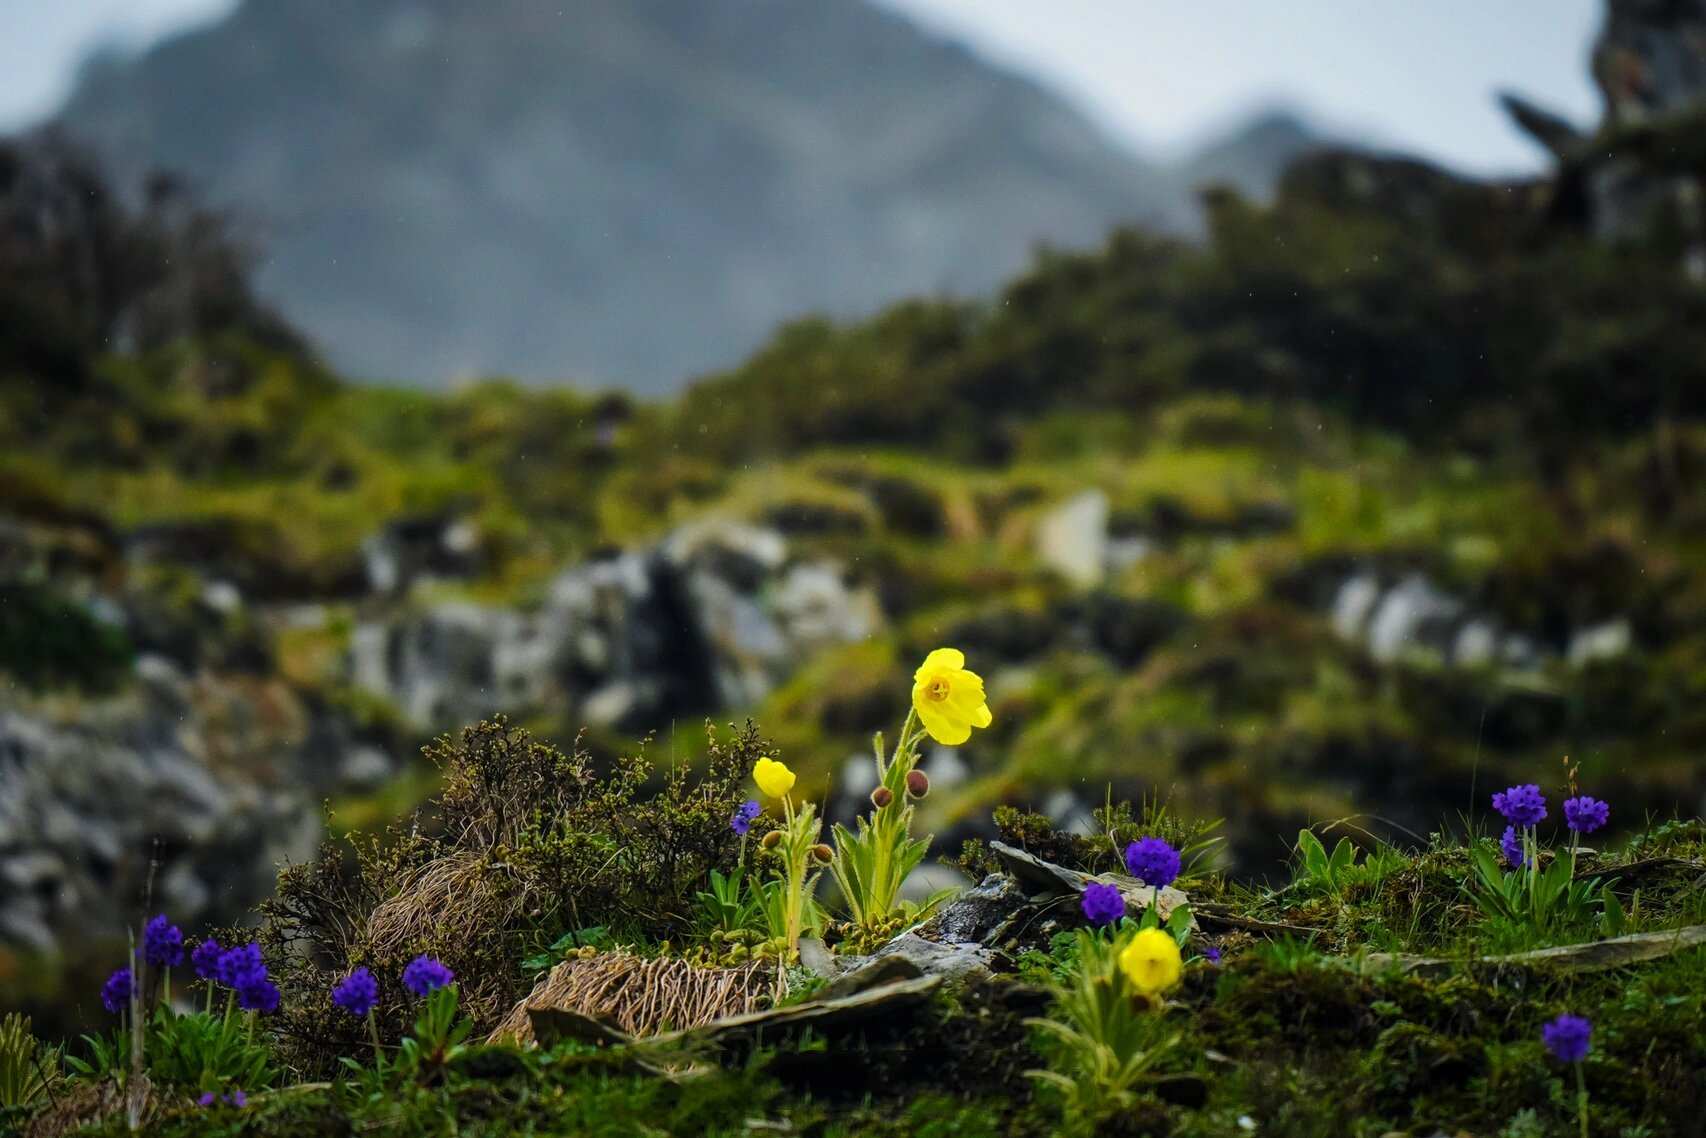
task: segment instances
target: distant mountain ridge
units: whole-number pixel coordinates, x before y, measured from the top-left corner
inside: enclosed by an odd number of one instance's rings
[[[655,392],[736,362],[787,319],[815,311],[856,317],[906,294],[986,291],[1022,267],[1036,244],[1091,245],[1121,221],[1186,232],[1197,223],[1191,188],[1202,170],[1149,165],[1121,151],[1054,95],[861,0],[492,0],[246,0],[228,19],[159,44],[136,58],[97,60],[86,68],[58,121],[131,178],[156,167],[182,172],[211,199],[257,224],[266,253],[258,288],[325,349],[333,363],[354,375],[437,384],[457,375],[501,373]],[[1210,174],[1259,191],[1312,139],[1303,128],[1220,153]]]

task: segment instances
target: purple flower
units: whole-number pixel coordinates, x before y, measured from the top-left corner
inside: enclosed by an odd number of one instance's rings
[[[1128,845],[1125,852],[1125,862],[1130,874],[1152,887],[1162,887],[1170,885],[1179,875],[1181,864],[1180,854],[1164,840],[1156,837],[1145,837]]]
[[[199,1099],[199,1104],[204,1107],[210,1106],[214,1104],[216,1100],[216,1096],[214,1092],[204,1092]]]
[[[183,959],[183,936],[180,929],[170,924],[166,916],[161,914],[149,921],[143,930],[143,954],[148,963],[156,967],[170,968],[180,965]]]
[[[100,997],[103,1004],[110,1013],[119,1014],[127,1008],[132,996],[134,987],[134,974],[132,968],[127,966],[112,973],[102,987]]]
[[[277,1011],[281,1000],[280,990],[262,974],[239,989],[237,995],[238,1006],[243,1010],[270,1013]]]
[[[1113,924],[1126,914],[1126,904],[1123,896],[1116,886],[1100,883],[1090,883],[1085,886],[1081,900],[1081,906],[1085,917],[1094,925],[1100,926]]]
[[[1221,963],[1222,957],[1222,950],[1217,946],[1211,946],[1204,947],[1202,954],[1203,958],[1211,965],[1217,966]]]
[[[753,823],[762,811],[761,804],[755,800],[748,800],[738,808],[731,822],[731,826],[735,833],[743,837],[747,835]]]
[[[1609,806],[1606,802],[1585,795],[1566,800],[1562,806],[1568,828],[1579,833],[1590,833],[1605,825],[1609,816]]]
[[[437,959],[423,955],[411,961],[405,968],[402,979],[404,987],[418,997],[423,998],[454,980],[454,973]]]
[[[190,959],[195,970],[202,979],[212,982],[218,979],[218,966],[224,951],[215,939],[209,937],[202,942],[190,953]]]
[[[240,990],[267,979],[267,971],[259,944],[252,942],[246,945],[226,950],[220,955],[215,969],[218,980],[229,987]]]
[[[240,1089],[234,1089],[231,1093],[222,1100],[233,1107],[242,1108],[246,1107],[246,1096],[244,1091]]]
[[[368,969],[364,967],[353,971],[333,989],[332,1002],[356,1018],[366,1017],[376,1004],[378,996],[378,983]]]
[[[1500,847],[1508,863],[1514,868],[1523,868],[1527,863],[1526,857],[1522,841],[1514,826],[1507,826],[1500,840]]]
[[[1536,784],[1525,784],[1512,787],[1493,796],[1493,807],[1509,822],[1520,827],[1533,827],[1548,816],[1544,797]]]
[[[1562,1014],[1542,1027],[1542,1041],[1555,1058],[1566,1063],[1579,1062],[1587,1056],[1591,1048],[1591,1024],[1587,1019],[1569,1014]]]

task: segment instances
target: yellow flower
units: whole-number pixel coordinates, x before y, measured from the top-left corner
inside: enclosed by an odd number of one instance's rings
[[[796,783],[795,775],[786,765],[779,761],[764,756],[756,762],[753,771],[753,779],[763,793],[774,798],[784,798]]]
[[[987,706],[981,676],[964,669],[964,654],[955,649],[942,648],[932,651],[914,675],[913,704],[926,730],[935,741],[944,745],[960,745],[969,738],[972,727],[984,728],[990,725],[992,717]]]
[[[1179,948],[1171,935],[1156,928],[1140,930],[1119,954],[1118,965],[1133,988],[1146,995],[1157,995],[1170,990],[1178,984],[1182,973],[1182,961]]]

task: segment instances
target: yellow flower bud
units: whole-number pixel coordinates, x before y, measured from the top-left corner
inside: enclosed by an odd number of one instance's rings
[[[906,777],[906,787],[909,794],[916,798],[921,798],[928,794],[930,787],[930,782],[924,772],[915,769],[909,772]]]
[[[780,844],[784,836],[781,830],[773,830],[765,834],[761,842],[762,848],[766,850],[773,850]]]
[[[880,809],[889,805],[893,800],[893,793],[885,787],[879,786],[872,793],[870,799],[873,805]]]
[[[822,863],[827,864],[833,860],[834,854],[832,848],[826,844],[820,843],[813,846],[811,851],[814,857]]]

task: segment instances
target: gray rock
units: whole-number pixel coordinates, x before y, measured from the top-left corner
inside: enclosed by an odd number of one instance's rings
[[[774,531],[738,524],[702,522],[679,530],[648,549],[602,558],[567,570],[553,582],[543,607],[529,613],[453,602],[359,626],[351,645],[351,673],[357,685],[389,700],[419,730],[447,730],[500,709],[513,713],[542,712],[622,730],[659,726],[662,711],[740,709],[760,701],[811,655],[828,646],[869,637],[881,624],[880,610],[871,590],[849,588],[838,568],[828,563],[789,564],[785,540]]]
[[[980,944],[938,942],[927,939],[914,932],[906,932],[892,940],[875,954],[875,958],[900,957],[916,968],[920,975],[939,977],[946,982],[956,984],[989,979],[995,971],[996,957],[992,950]]]

